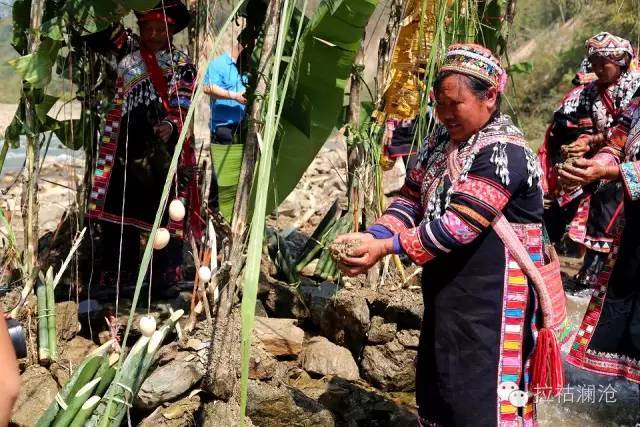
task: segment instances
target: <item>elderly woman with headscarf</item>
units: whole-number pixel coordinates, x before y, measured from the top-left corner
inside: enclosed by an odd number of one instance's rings
[[[640,97],[635,97],[617,122],[605,136],[606,142],[593,159],[579,159],[573,164],[563,166],[559,172],[562,182],[571,185],[584,185],[604,180],[619,183],[623,186],[625,223],[617,228],[611,254],[599,276],[592,297],[567,358],[569,363],[592,372],[612,376],[619,376],[640,384],[640,220],[640,144]]]
[[[580,124],[588,130],[573,143],[564,147],[564,155],[571,162],[575,158],[585,157],[590,158],[594,156],[603,141],[602,137],[622,113],[640,86],[640,74],[632,70],[631,64],[634,57],[634,51],[629,41],[611,34],[603,32],[586,41],[587,53],[597,80],[587,85],[580,95],[576,113]],[[622,211],[622,193],[619,182],[611,182],[601,181],[585,187],[576,187],[568,189],[560,199],[562,204],[566,204],[580,197],[576,213],[567,230],[570,238],[583,246],[586,250],[583,266],[577,276],[578,288],[588,288],[594,285],[596,277],[602,267],[613,242],[613,231]]]
[[[409,174],[399,196],[367,232],[342,235],[336,240],[356,242],[349,254],[341,259],[340,269],[348,275],[362,274],[387,254],[404,254],[422,267],[422,285],[425,310],[417,360],[416,396],[421,424],[455,426],[535,425],[535,406],[530,390],[530,362],[536,338],[537,298],[530,280],[494,228],[494,223],[505,218],[515,240],[532,265],[540,266],[543,262],[542,196],[539,166],[522,133],[507,115],[500,112],[500,102],[507,76],[496,57],[486,48],[472,44],[451,45],[434,83],[435,111],[441,124],[424,143],[418,164]]]
[[[564,161],[562,147],[570,144],[583,134],[588,134],[591,130],[591,120],[581,120],[577,113],[582,93],[589,84],[598,78],[593,71],[589,59],[585,57],[572,81],[573,87],[563,97],[558,108],[554,111],[552,120],[547,129],[544,141],[538,152],[538,156],[543,170],[543,176],[541,181],[545,195],[545,208],[544,221],[546,229],[552,242],[559,242],[565,234],[567,226],[573,218],[580,200],[576,198],[568,204],[561,206],[558,196],[561,189],[558,183],[556,165]]]

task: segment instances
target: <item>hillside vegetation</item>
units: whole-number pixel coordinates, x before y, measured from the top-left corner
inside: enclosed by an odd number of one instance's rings
[[[541,143],[548,123],[554,110],[563,96],[571,87],[571,81],[585,54],[584,41],[598,32],[605,31],[630,39],[637,50],[640,37],[640,0],[543,0],[527,1],[519,0],[517,4],[515,20],[511,35],[509,52],[511,63],[529,62],[534,67],[529,74],[513,74],[513,84],[509,93],[509,101],[510,105],[517,113],[520,124],[525,131],[532,145],[536,146]]]

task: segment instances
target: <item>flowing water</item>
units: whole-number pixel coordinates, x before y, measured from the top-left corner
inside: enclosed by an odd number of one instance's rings
[[[561,395],[549,401],[539,403],[538,410],[540,425],[545,426],[589,427],[596,426],[635,426],[640,418],[640,398],[637,385],[623,379],[609,377],[588,372],[574,367],[565,363],[566,385]],[[579,326],[589,300],[589,296],[579,297],[570,297],[568,299],[568,313],[571,324],[575,329]],[[562,349],[565,354],[572,343],[571,339]]]

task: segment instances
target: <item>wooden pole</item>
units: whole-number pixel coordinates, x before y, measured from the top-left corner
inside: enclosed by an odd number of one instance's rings
[[[265,34],[258,69],[258,81],[255,91],[255,96],[249,119],[249,125],[234,208],[231,235],[231,248],[224,264],[231,265],[227,271],[222,270],[218,281],[227,285],[220,288],[220,298],[211,341],[220,344],[213,348],[209,355],[209,369],[204,386],[218,399],[227,400],[233,395],[236,378],[237,367],[230,364],[232,352],[238,350],[238,342],[234,340],[237,317],[230,315],[236,298],[236,292],[244,266],[245,241],[250,199],[255,167],[258,161],[259,153],[258,135],[263,127],[261,121],[264,97],[267,92],[267,81],[265,76],[275,50],[282,0],[270,0],[265,20]]]
[[[24,286],[31,289],[36,280],[38,240],[38,196],[37,191],[38,173],[37,169],[39,154],[39,145],[37,135],[37,123],[35,113],[35,106],[31,97],[23,92],[23,96],[26,102],[25,107],[25,119],[29,132],[27,136],[26,158],[21,205],[24,230],[24,263],[25,269]],[[44,8],[44,0],[33,0],[31,5],[30,20],[30,32],[28,42],[28,52],[34,52],[40,44],[40,29]]]
[[[237,282],[243,267],[242,255],[244,251],[250,200],[255,169],[259,155],[259,134],[263,124],[261,122],[263,102],[267,89],[267,82],[265,74],[274,52],[282,0],[270,0],[265,21],[265,33],[261,56],[258,67],[258,77],[252,109],[248,124],[248,129],[234,207],[231,231],[231,259],[233,263],[229,284],[221,297],[221,305],[229,310],[232,304]]]

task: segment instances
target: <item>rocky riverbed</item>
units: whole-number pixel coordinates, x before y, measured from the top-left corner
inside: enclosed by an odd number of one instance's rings
[[[423,308],[417,276],[406,285],[391,276],[372,285],[364,279],[333,282],[317,280],[309,269],[296,284],[285,283],[271,260],[265,256],[262,262],[250,363],[249,396],[246,425],[266,427],[277,426],[415,426],[414,367]],[[235,311],[228,320],[230,337],[238,344],[224,369],[230,387],[217,387],[207,379],[212,363],[208,354],[220,343],[212,339],[211,324],[202,316],[192,332],[185,332],[187,318],[181,320],[182,334],[169,337],[130,412],[132,423],[143,426],[179,426],[196,425],[224,427],[238,425],[240,413],[236,363],[239,359],[239,315]],[[21,361],[22,389],[11,422],[17,426],[32,426],[81,360],[95,347],[111,337],[103,319],[105,313],[114,309],[113,304],[105,304],[92,312],[92,323],[84,315],[78,317],[78,307],[73,293],[62,292],[56,309],[61,356],[48,367],[38,367],[31,358],[35,352],[34,306],[31,300],[21,319],[26,327],[31,357]],[[624,381],[594,375],[566,366],[568,385],[560,397],[539,404],[539,417],[541,425],[566,426],[634,425],[638,416],[638,388]],[[269,219],[269,227],[285,236],[285,243],[291,253],[298,251],[335,199],[345,200],[345,146],[338,138],[324,148],[294,192]],[[136,317],[150,313],[160,321],[167,318],[172,310],[190,309],[191,283],[186,283],[177,298],[140,304]],[[41,206],[55,200],[61,204],[60,210],[41,211],[41,223],[45,229],[49,220],[54,227],[65,208],[65,196],[44,187]],[[569,297],[570,323],[577,328],[588,301],[588,296]],[[81,164],[72,167],[47,164],[45,176],[61,179],[80,174]],[[122,297],[116,318],[124,325],[130,301]],[[562,269],[569,275],[574,273],[579,261],[565,257]],[[12,295],[2,299],[3,309],[10,306]],[[133,339],[140,335],[134,320]]]

